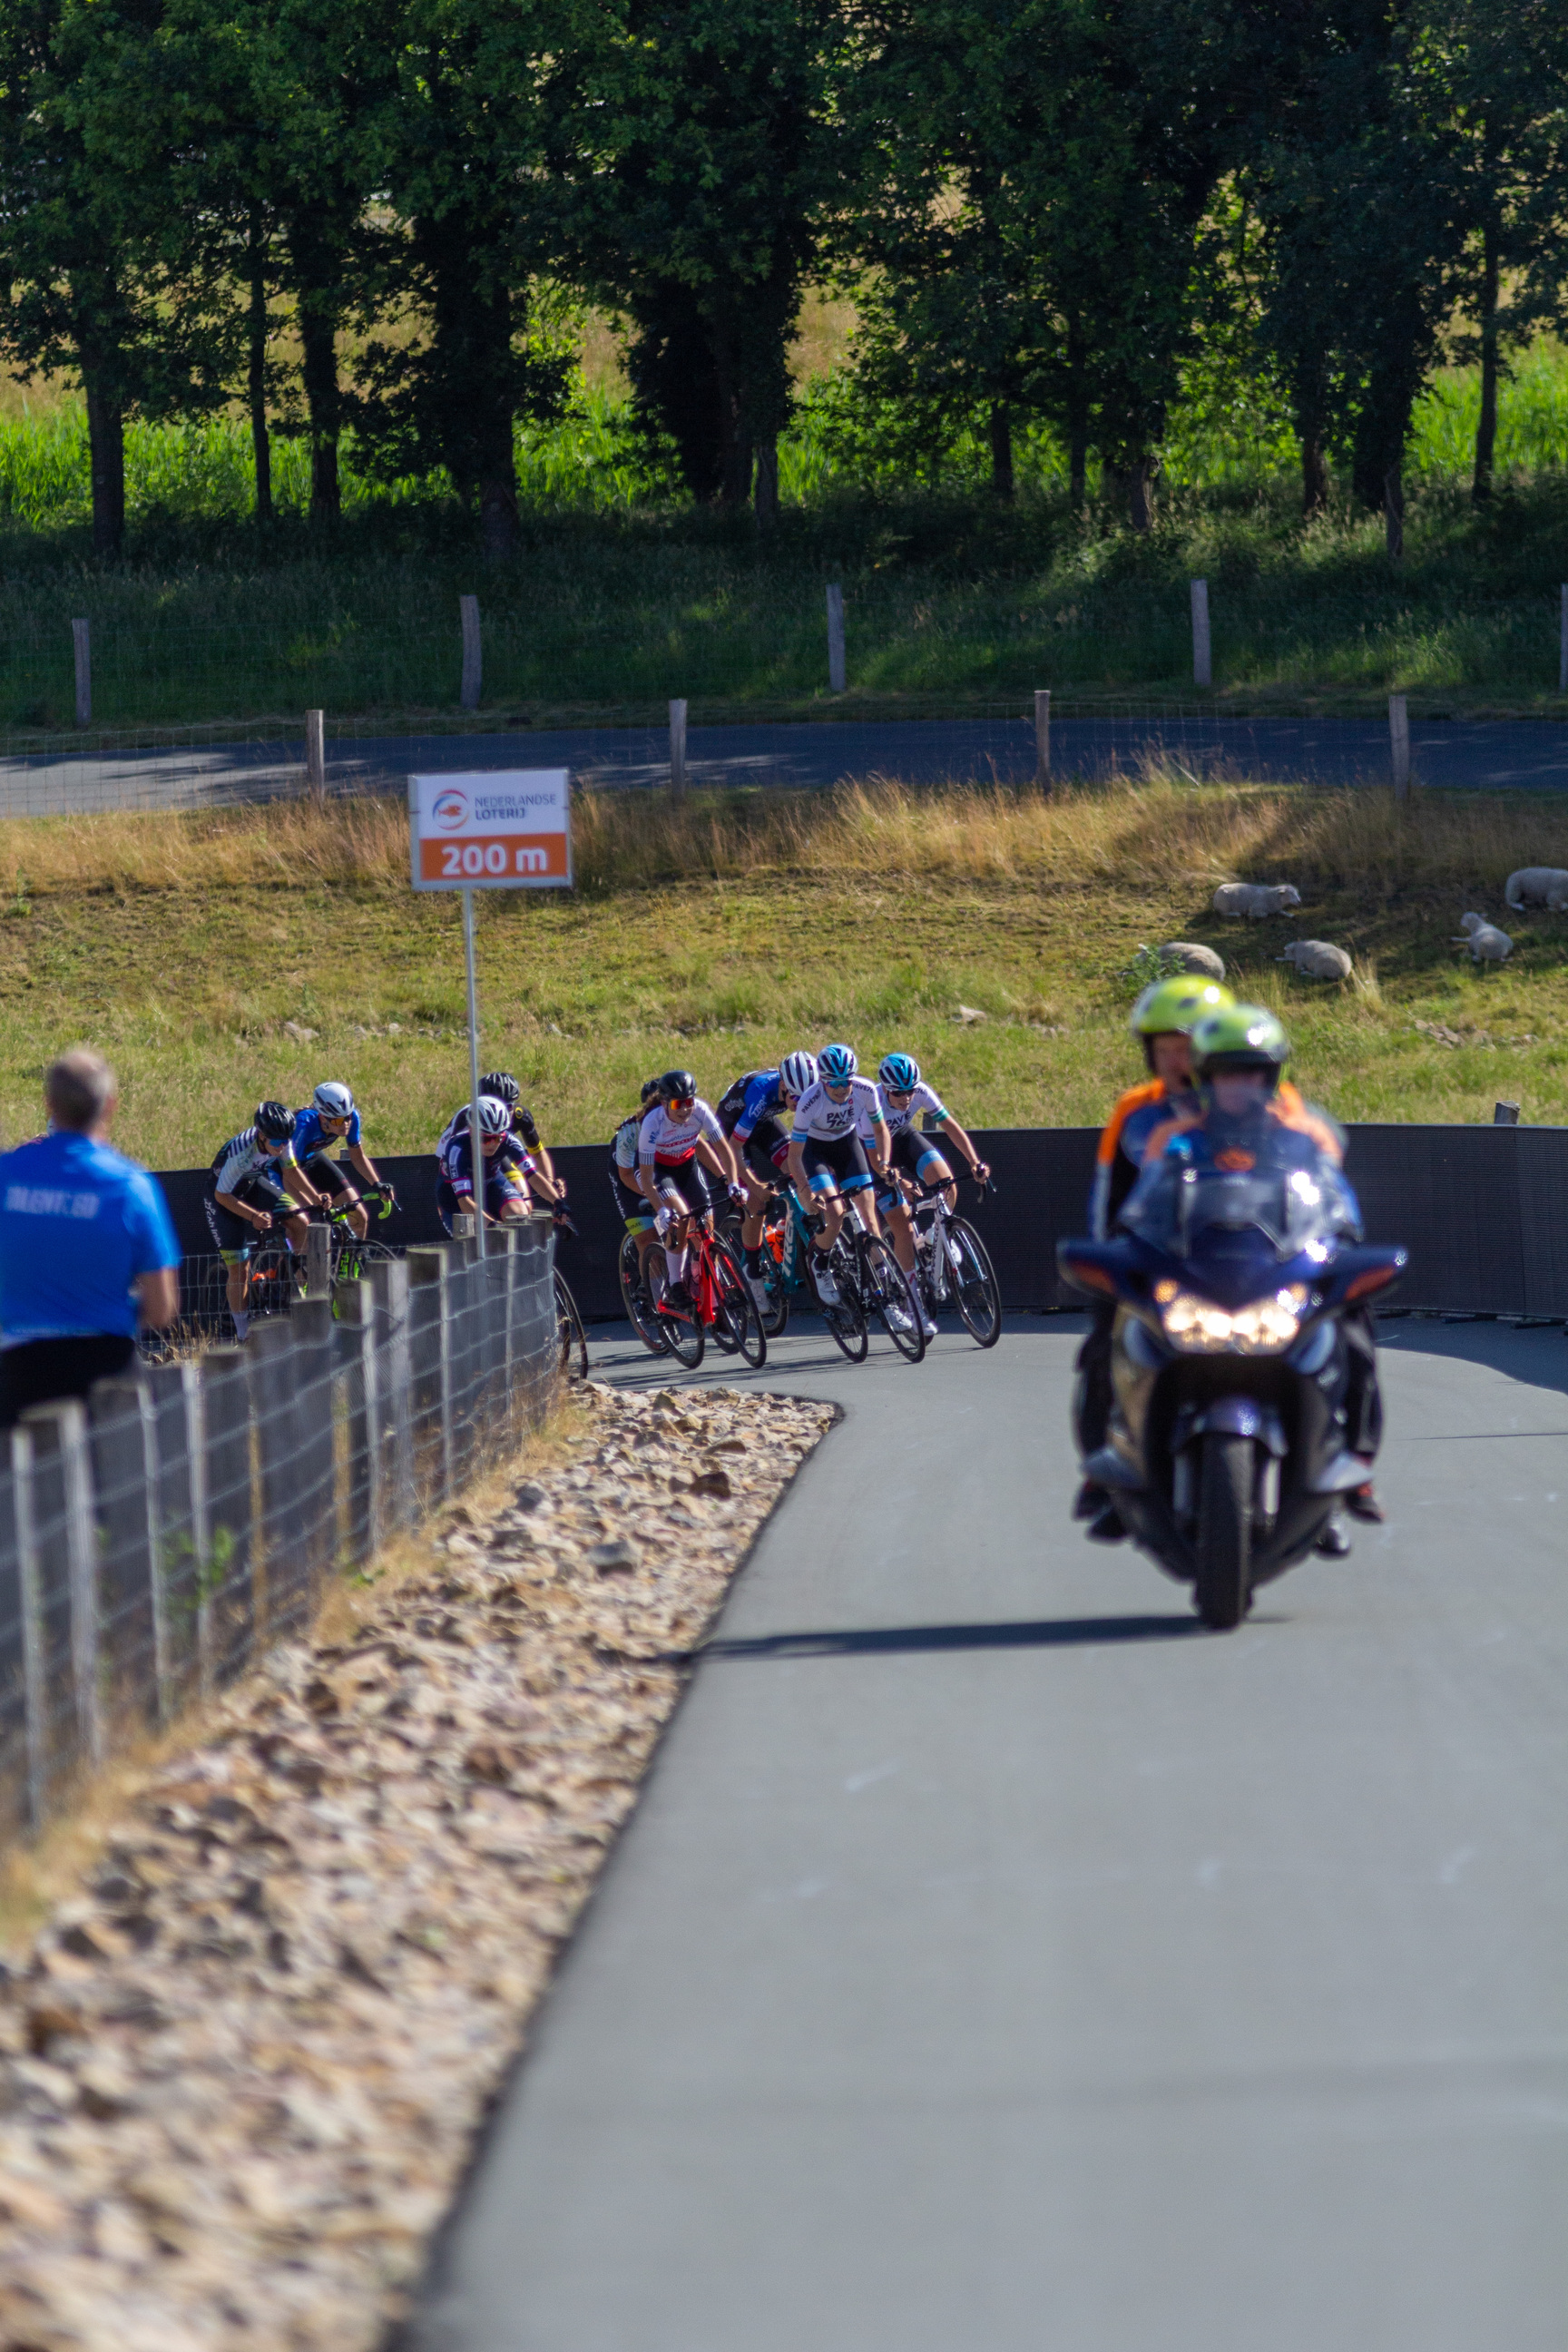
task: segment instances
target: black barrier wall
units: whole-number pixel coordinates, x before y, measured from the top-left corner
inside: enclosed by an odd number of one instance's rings
[[[1351,1127],[1347,1169],[1362,1201],[1368,1239],[1406,1245],[1412,1259],[1399,1303],[1444,1310],[1568,1317],[1568,1128],[1512,1129],[1381,1124]],[[1068,1303],[1055,1275],[1056,1242],[1085,1232],[1095,1129],[975,1130],[974,1142],[993,1166],[995,1192],[981,1197],[966,1183],[960,1201],[991,1250],[1006,1306],[1047,1310]],[[567,1181],[579,1239],[563,1239],[558,1260],[585,1318],[605,1318],[622,1312],[616,1273],[621,1234],[607,1181],[607,1145],[557,1149],[552,1160]],[[406,1157],[376,1160],[399,1193],[399,1209],[374,1234],[397,1247],[439,1239],[433,1157]],[[206,1171],[163,1174],[182,1249],[197,1255],[213,1248],[202,1209]]]

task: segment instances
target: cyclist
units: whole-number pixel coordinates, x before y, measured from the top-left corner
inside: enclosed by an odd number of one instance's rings
[[[658,1079],[650,1076],[640,1088],[639,1110],[620,1122],[611,1140],[608,1175],[616,1213],[637,1247],[639,1281],[646,1292],[647,1255],[655,1240],[655,1215],[637,1180],[637,1144],[642,1122],[658,1090]]]
[[[485,1096],[479,1100],[484,1213],[489,1223],[513,1222],[527,1216],[530,1207],[526,1171],[527,1154],[511,1132],[511,1108],[500,1098]],[[439,1150],[436,1204],[445,1230],[450,1234],[455,1214],[475,1213],[476,1183],[470,1137],[466,1128],[460,1134],[444,1136]]]
[[[290,1251],[300,1255],[306,1244],[307,1220],[301,1210],[320,1204],[322,1197],[298,1168],[291,1150],[296,1120],[285,1104],[268,1100],[258,1104],[252,1125],[229,1139],[213,1160],[205,1196],[205,1219],[226,1270],[226,1297],[237,1338],[243,1341],[247,1333],[247,1261],[258,1237],[270,1231],[276,1219],[284,1222]]]
[[[949,1164],[931,1139],[932,1130],[942,1133],[966,1162],[971,1179],[984,1182],[990,1167],[980,1160],[969,1137],[921,1076],[917,1061],[905,1052],[888,1054],[879,1066],[878,1092],[889,1139],[888,1181],[877,1192],[877,1205],[889,1222],[895,1255],[907,1273],[914,1275],[916,1261],[912,1212],[900,1178],[933,1186],[943,1185],[949,1210],[956,1207],[956,1189]],[[921,1315],[927,1339],[935,1336],[937,1328],[921,1300]],[[917,1114],[923,1114],[925,1132],[917,1132],[913,1123]]]
[[[786,1174],[790,1138],[781,1119],[817,1079],[817,1061],[807,1052],[796,1051],[784,1055],[775,1068],[749,1071],[732,1084],[717,1106],[717,1117],[735,1149],[745,1198],[742,1239],[745,1275],[760,1307],[767,1305],[761,1249],[763,1216],[771,1192]]]
[[[693,1218],[711,1224],[713,1205],[705,1172],[710,1170],[722,1178],[737,1205],[744,1200],[732,1148],[710,1106],[698,1096],[695,1076],[688,1070],[668,1070],[657,1082],[657,1097],[642,1120],[637,1143],[638,1180],[663,1242],[665,1284],[660,1307],[689,1315],[693,1303],[686,1286],[687,1250]]]
[[[295,1112],[291,1155],[321,1198],[334,1202],[357,1240],[365,1239],[369,1216],[360,1194],[331,1153],[334,1147],[344,1147],[357,1173],[366,1186],[378,1187],[381,1181],[363,1145],[361,1116],[349,1087],[341,1082],[325,1081],[316,1087],[310,1104]],[[382,1199],[381,1215],[390,1214],[395,1197],[389,1191]]]
[[[1108,1236],[1136,1182],[1150,1137],[1181,1102],[1194,1102],[1191,1041],[1194,1030],[1206,1014],[1228,1008],[1235,1001],[1229,989],[1188,974],[1177,974],[1145,987],[1132,1008],[1128,1025],[1142,1047],[1148,1076],[1120,1097],[1099,1139],[1089,1206],[1090,1230],[1098,1240]],[[1105,1443],[1111,1404],[1111,1346],[1115,1303],[1100,1299],[1093,1307],[1090,1327],[1076,1359],[1073,1425],[1084,1460]],[[1092,1517],[1108,1506],[1110,1496],[1086,1479],[1075,1504],[1075,1517]]]
[[[814,1228],[813,1244],[819,1259],[825,1262],[838,1236],[850,1201],[861,1223],[871,1234],[880,1232],[873,1194],[873,1175],[885,1176],[888,1164],[888,1131],[876,1085],[858,1076],[858,1055],[845,1044],[826,1045],[818,1056],[818,1079],[795,1102],[788,1154],[789,1173],[803,1201],[809,1197],[823,1222]],[[818,1293],[826,1305],[837,1303],[837,1286],[824,1262],[813,1269]]]

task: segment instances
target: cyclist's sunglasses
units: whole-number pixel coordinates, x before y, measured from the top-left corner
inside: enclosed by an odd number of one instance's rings
[[[668,1107],[671,1111],[681,1112],[690,1112],[694,1107],[696,1098],[693,1095],[668,1098]]]
[[[851,1081],[847,1079],[839,1082],[823,1081],[826,1090],[831,1095],[846,1094],[850,1090]]]
[[[264,1152],[272,1153],[282,1152],[288,1149],[290,1139],[262,1136],[258,1139]]]

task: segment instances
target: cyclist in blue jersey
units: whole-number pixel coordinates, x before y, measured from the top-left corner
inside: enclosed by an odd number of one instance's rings
[[[294,1113],[292,1155],[295,1164],[321,1198],[332,1200],[348,1212],[346,1221],[356,1239],[364,1240],[368,1224],[368,1213],[353,1184],[331,1153],[344,1147],[353,1165],[365,1185],[377,1186],[381,1181],[363,1145],[361,1116],[349,1087],[341,1082],[325,1081],[315,1088],[311,1103]],[[389,1213],[395,1201],[390,1192],[383,1201],[383,1215]]]
[[[878,1206],[887,1219],[899,1264],[912,1276],[916,1263],[912,1214],[903,1180],[931,1186],[944,1185],[948,1209],[956,1208],[956,1189],[949,1163],[931,1139],[933,1131],[942,1135],[963,1159],[973,1180],[984,1181],[991,1171],[980,1160],[967,1134],[922,1076],[918,1064],[910,1055],[895,1051],[885,1057],[879,1066],[878,1092],[889,1139],[889,1177],[878,1196]],[[925,1315],[927,1338],[935,1336],[936,1325]],[[922,1114],[924,1132],[917,1131],[914,1122]]]
[[[320,1204],[322,1197],[299,1169],[292,1155],[295,1118],[285,1104],[271,1101],[259,1104],[252,1125],[228,1139],[213,1160],[205,1197],[206,1222],[226,1269],[226,1298],[239,1339],[246,1338],[248,1318],[245,1306],[247,1257],[257,1240],[280,1220],[285,1225],[290,1249],[299,1256],[306,1249],[307,1220],[302,1209]]]
[[[746,1278],[761,1307],[768,1303],[761,1251],[763,1215],[771,1191],[786,1178],[790,1135],[780,1120],[817,1079],[817,1063],[811,1054],[798,1051],[785,1055],[776,1067],[748,1072],[735,1081],[718,1103],[716,1114],[737,1155],[745,1200],[742,1240]]]

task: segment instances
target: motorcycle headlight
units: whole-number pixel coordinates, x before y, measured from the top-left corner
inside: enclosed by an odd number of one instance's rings
[[[1181,1289],[1174,1283],[1163,1283],[1156,1286],[1155,1298],[1165,1336],[1174,1348],[1195,1352],[1276,1353],[1289,1347],[1297,1337],[1309,1297],[1305,1285],[1294,1285],[1232,1311]]]

